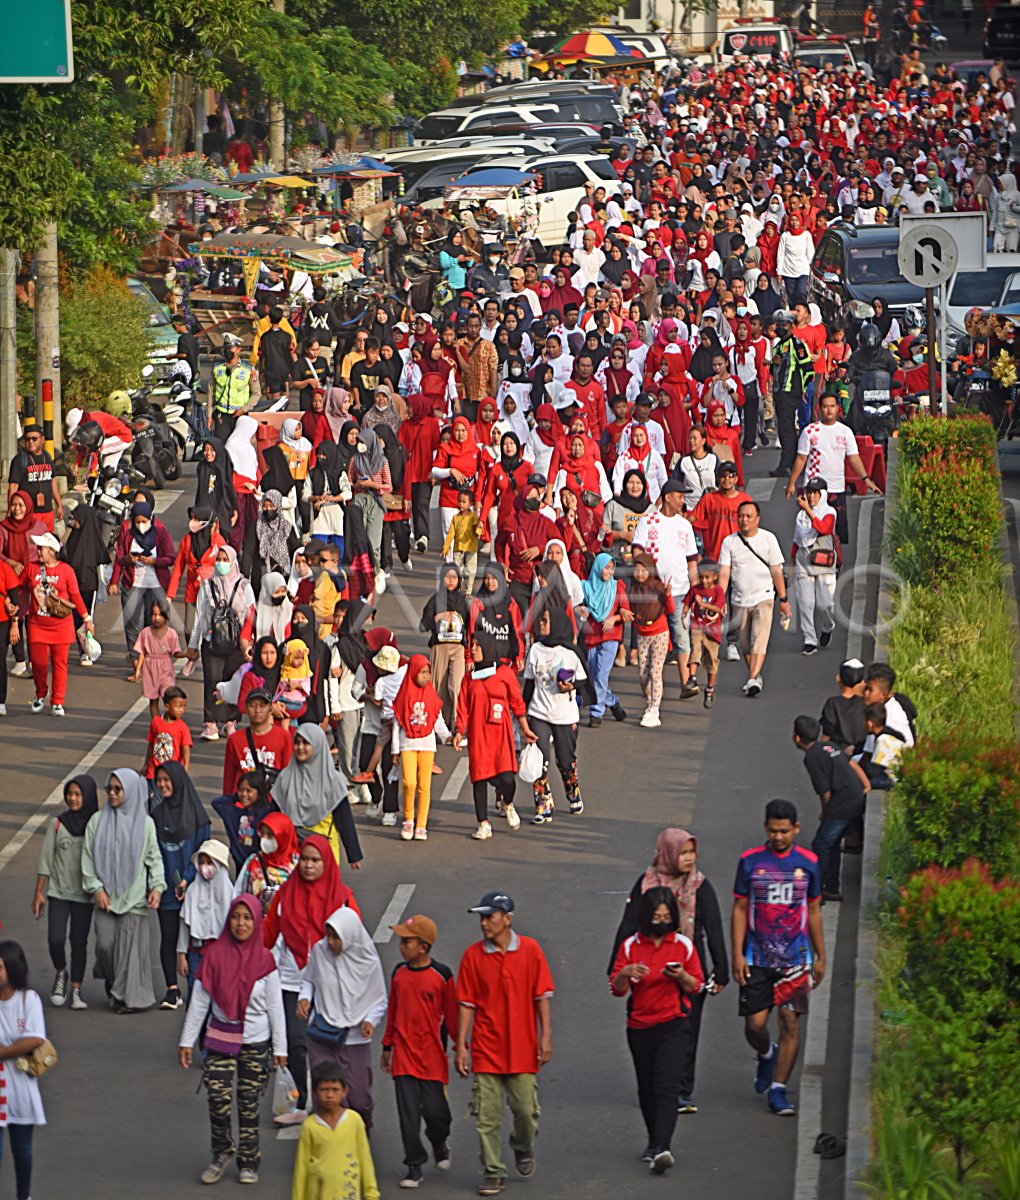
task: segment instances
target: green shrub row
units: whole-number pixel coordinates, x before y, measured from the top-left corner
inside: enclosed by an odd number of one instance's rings
[[[1020,1148],[1015,1093],[1020,1071],[1020,751],[1015,738],[1014,643],[999,553],[1001,522],[996,440],[990,423],[981,417],[919,418],[901,430],[897,511],[892,515],[890,557],[907,585],[897,599],[899,620],[890,637],[890,661],[897,673],[897,689],[912,697],[918,709],[919,742],[904,755],[896,789],[890,795],[883,859],[897,903],[885,917],[879,956],[881,1022],[875,1068],[876,1151],[866,1191],[886,1200],[1020,1200]]]

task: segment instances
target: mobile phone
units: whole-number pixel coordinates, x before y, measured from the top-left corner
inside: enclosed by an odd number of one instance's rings
[[[683,964],[679,962],[668,962],[665,964],[666,968],[675,969],[682,969]]]

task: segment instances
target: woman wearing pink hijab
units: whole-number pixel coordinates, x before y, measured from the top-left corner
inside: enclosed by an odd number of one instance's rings
[[[668,887],[676,896],[680,917],[679,932],[693,941],[706,979],[706,990],[688,997],[691,1005],[688,1017],[688,1046],[682,1074],[678,1107],[680,1113],[697,1113],[697,1107],[693,1100],[696,1059],[702,1012],[706,995],[719,993],[728,983],[730,978],[726,939],[716,891],[697,865],[698,840],[687,830],[673,827],[662,830],[657,837],[653,862],[638,878],[632,888],[615,938],[609,966],[611,971],[620,945],[637,931],[638,900],[643,893],[658,887]],[[712,970],[709,974],[706,942]]]

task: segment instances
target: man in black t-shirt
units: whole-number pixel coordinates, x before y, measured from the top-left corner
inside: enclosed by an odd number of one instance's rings
[[[173,319],[173,326],[178,335],[177,352],[178,356],[183,355],[191,370],[191,378],[193,382],[198,380],[199,374],[199,344],[195,335],[188,330],[186,319],[183,314],[176,314]]]
[[[378,386],[381,378],[380,345],[378,340],[370,337],[365,341],[365,357],[352,368],[350,376],[351,389],[355,406],[359,412],[365,413],[373,404],[375,390]]]
[[[794,720],[793,741],[804,753],[804,764],[822,806],[822,813],[811,848],[818,858],[823,900],[840,900],[841,841],[848,827],[864,813],[866,794],[871,785],[862,769],[833,743],[820,741],[821,725],[815,718],[801,715]]]
[[[294,358],[293,341],[290,335],[282,329],[283,311],[280,307],[274,306],[269,310],[270,328],[262,336],[259,343],[259,357],[264,376],[266,388],[270,400],[276,400],[287,393]]]
[[[32,497],[35,515],[43,522],[49,531],[53,532],[55,519],[63,520],[63,508],[61,496],[54,479],[52,458],[43,446],[43,431],[34,418],[26,418],[19,450],[12,460],[9,471],[8,505],[15,492],[23,491]]]

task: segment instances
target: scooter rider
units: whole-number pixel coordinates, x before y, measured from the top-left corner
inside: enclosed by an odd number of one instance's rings
[[[255,369],[249,364],[241,360],[241,339],[232,334],[225,334],[223,343],[224,359],[214,366],[212,373],[212,389],[207,408],[207,417],[210,422],[215,421],[215,436],[224,442],[233,431],[238,416],[245,412],[258,401],[260,394],[258,379]]]
[[[502,299],[510,293],[509,278],[509,268],[504,264],[502,247],[497,243],[488,243],[485,248],[483,259],[469,273],[469,286],[478,294]]]
[[[65,424],[68,441],[72,441],[79,427],[93,422],[102,429],[103,439],[100,448],[94,453],[79,446],[75,465],[78,470],[87,463],[87,476],[91,475],[102,466],[116,464],[123,453],[132,447],[134,435],[130,426],[111,413],[101,410],[86,411],[78,407],[69,410],[65,418]]]
[[[848,371],[851,381],[857,383],[865,371],[886,371],[891,375],[897,370],[898,364],[889,350],[882,346],[880,330],[874,324],[866,323],[861,328],[858,339],[858,347],[851,355],[848,361]]]

